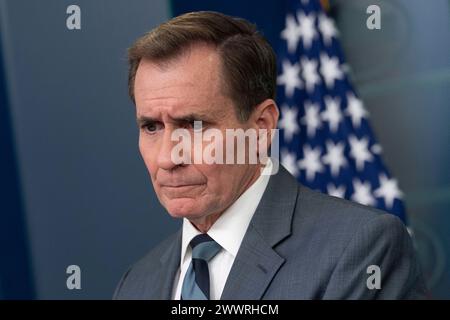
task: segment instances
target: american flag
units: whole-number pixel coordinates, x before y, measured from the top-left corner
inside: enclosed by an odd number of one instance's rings
[[[396,181],[389,173],[381,158],[381,147],[377,142],[368,121],[369,114],[349,81],[348,72],[338,38],[338,34],[333,21],[323,10],[319,0],[288,0],[288,8],[285,20],[285,26],[280,35],[281,39],[278,54],[278,102],[282,116],[279,121],[281,162],[300,182],[309,187],[329,194],[381,209],[396,215],[406,223],[405,211],[401,192]]]

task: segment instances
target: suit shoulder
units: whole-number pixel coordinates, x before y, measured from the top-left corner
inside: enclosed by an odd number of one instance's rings
[[[400,219],[393,215],[380,210],[339,198],[330,196],[310,189],[301,185],[300,186],[292,224],[292,232],[293,238],[306,244],[319,246],[323,253],[334,256],[340,254],[351,241],[356,233],[362,233],[370,234],[371,237],[376,237],[383,234],[383,231],[389,230],[393,238],[404,236],[406,229]]]
[[[176,241],[179,236],[179,231],[164,240],[157,245],[139,260],[130,266],[121,278],[116,288],[113,299],[135,299],[140,297],[139,294],[147,290],[144,285],[146,283],[154,283],[154,279],[151,278],[154,276],[154,271],[159,269],[161,265],[160,259],[165,253],[169,252],[171,247]]]
[[[354,224],[354,223],[368,221],[381,215],[387,214],[384,211],[357,203],[344,199],[332,196],[316,191],[310,189],[300,184],[296,210],[303,219],[310,219],[319,220],[323,223]]]

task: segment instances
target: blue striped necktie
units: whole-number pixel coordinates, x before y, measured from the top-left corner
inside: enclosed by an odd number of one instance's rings
[[[192,260],[185,276],[182,288],[181,295],[182,300],[210,300],[210,279],[209,275],[208,262],[221,250],[221,246],[206,234],[200,234],[193,238],[190,243],[192,250]]]

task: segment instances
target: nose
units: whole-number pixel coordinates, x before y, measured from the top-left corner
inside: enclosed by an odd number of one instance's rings
[[[158,153],[157,157],[157,161],[159,168],[167,170],[173,169],[177,166],[182,165],[184,162],[179,158],[177,150],[177,146],[179,146],[180,141],[174,140],[173,142],[172,135],[172,130],[167,130],[167,128],[164,132]]]

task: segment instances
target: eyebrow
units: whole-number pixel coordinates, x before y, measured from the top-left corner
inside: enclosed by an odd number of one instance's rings
[[[214,122],[213,118],[210,114],[196,113],[191,113],[189,114],[177,117],[170,117],[171,120],[176,123],[179,124],[191,123],[195,121],[200,121],[210,123]],[[137,118],[137,122],[138,126],[142,126],[143,125],[160,121],[159,119],[147,116],[140,116]]]

